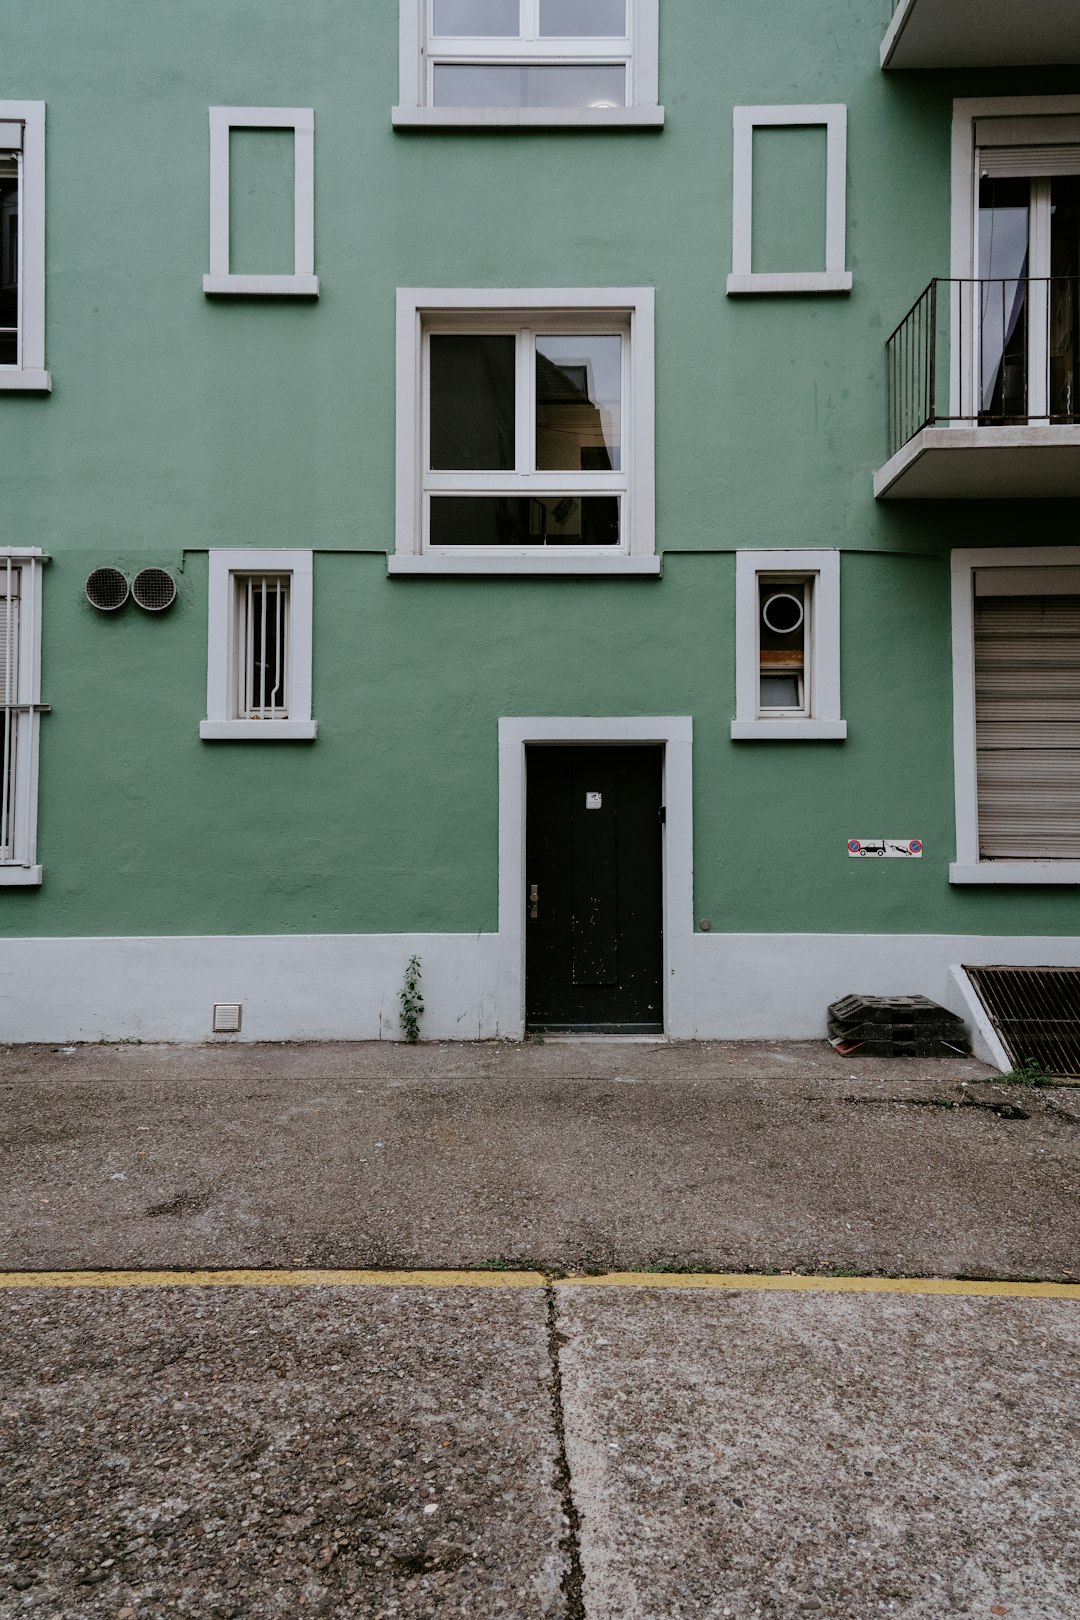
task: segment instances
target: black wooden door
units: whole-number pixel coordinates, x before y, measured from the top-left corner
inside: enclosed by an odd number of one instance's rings
[[[580,1030],[647,1033],[663,1031],[662,850],[662,754],[659,747],[534,747],[527,749],[526,930],[526,1023],[531,1030]]]

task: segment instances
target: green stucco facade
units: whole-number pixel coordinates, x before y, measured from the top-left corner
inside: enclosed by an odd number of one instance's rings
[[[491,934],[499,928],[497,720],[512,715],[685,715],[694,718],[694,913],[719,934],[1074,936],[1078,927],[1074,887],[950,887],[954,840],[949,554],[952,547],[1069,542],[1076,522],[1073,502],[874,502],[871,474],[885,459],[884,340],[932,276],[949,274],[951,105],[955,96],[1070,92],[1076,73],[1057,69],[883,75],[877,62],[887,0],[663,0],[659,50],[663,131],[394,131],[399,14],[395,0],[210,0],[148,7],[143,0],[0,2],[3,95],[47,102],[47,396],[0,394],[5,473],[0,543],[45,551],[38,854],[42,887],[0,890],[0,933],[11,941],[100,936]],[[513,286],[656,288],[656,523],[661,579],[388,579],[395,501],[395,288]],[[848,105],[848,297],[726,298],[731,256],[732,106],[786,102]],[[314,744],[205,743],[208,550],[227,546],[314,550]],[[210,104],[315,108],[318,301],[206,298]],[[736,551],[769,548],[841,548],[843,742],[732,742]],[[785,243],[777,208],[812,251],[820,221],[805,199],[824,186],[824,146],[786,154],[782,138],[762,147],[762,242]],[[279,149],[251,147],[237,205],[233,250],[254,262],[279,239],[292,194]],[[92,566],[175,570],[179,599],[169,614],[96,614],[82,592]],[[922,861],[849,861],[847,838],[883,834],[923,839]]]

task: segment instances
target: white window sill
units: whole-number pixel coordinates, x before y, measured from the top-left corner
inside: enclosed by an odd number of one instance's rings
[[[788,273],[779,274],[757,273],[728,275],[726,291],[728,295],[814,293],[846,293],[852,291],[853,279],[850,272]]]
[[[200,723],[200,739],[211,741],[235,741],[256,742],[279,741],[313,741],[317,734],[317,722],[313,720],[240,720],[217,721],[205,720]]]
[[[975,864],[952,863],[949,870],[949,882],[955,885],[983,884],[998,885],[1080,885],[1080,861],[1067,860],[1055,861],[1028,861],[1008,860],[979,862]]]
[[[734,720],[731,724],[731,740],[788,741],[844,740],[847,736],[847,723],[842,720],[776,719]]]
[[[444,575],[565,576],[661,577],[663,559],[657,555],[633,557],[622,554],[615,556],[548,554],[487,554],[420,555],[388,555],[387,572],[390,577],[415,577]]]
[[[664,127],[665,109],[661,106],[602,108],[510,108],[418,107],[395,106],[392,110],[392,126],[397,129],[441,128],[521,129],[526,128],[645,129],[656,130]]]
[[[0,865],[0,887],[32,887],[41,886],[43,879],[43,869],[39,864],[31,867]]]
[[[13,368],[0,368],[0,391],[20,391],[44,393],[50,393],[52,389],[51,373],[43,370]]]
[[[314,275],[206,275],[203,279],[203,292],[208,295],[299,297],[315,298],[319,296],[320,286],[319,278]]]

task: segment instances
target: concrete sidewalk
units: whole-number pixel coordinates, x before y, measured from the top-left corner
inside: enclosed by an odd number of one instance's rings
[[[1080,1430],[1068,1393],[1080,1372],[1080,1306],[1037,1299],[959,1298],[498,1285],[490,1287],[17,1288],[0,1290],[0,1616],[63,1620],[261,1620],[289,1616],[493,1620],[878,1620],[1078,1620],[1080,1581],[1072,1482]]]
[[[545,1271],[669,1266],[718,1270],[839,1269],[882,1273],[1064,1278],[1080,1272],[1080,1091],[1007,1088],[974,1060],[893,1061],[841,1058],[824,1043],[695,1045],[547,1044],[0,1048],[0,1268],[235,1266],[536,1266]]]

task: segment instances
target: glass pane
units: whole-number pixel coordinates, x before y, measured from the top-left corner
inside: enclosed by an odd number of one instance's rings
[[[540,37],[564,37],[621,38],[626,36],[626,0],[540,0]]]
[[[586,108],[617,107],[625,105],[626,70],[621,66],[590,65],[525,67],[453,64],[436,66],[434,72],[434,105],[442,107],[519,107],[524,108],[567,107]]]
[[[760,708],[802,709],[803,705],[803,683],[805,668],[807,590],[804,582],[760,581],[759,586]]]
[[[1027,407],[1028,274],[1030,195],[1030,181],[1022,179],[984,180],[980,184],[979,314],[981,349],[981,417],[996,420],[1024,418]]]
[[[1054,421],[1073,421],[1080,412],[1080,335],[1078,331],[1078,291],[1080,287],[1080,179],[1073,177],[1055,177],[1051,183],[1051,276],[1049,306],[1049,414]]]
[[[432,470],[512,471],[515,467],[515,336],[507,334],[490,336],[449,334],[430,337],[430,465]]]
[[[616,471],[621,469],[621,365],[622,339],[618,336],[560,336],[536,338],[536,389],[537,423],[536,462],[537,470]]]
[[[0,153],[0,365],[14,365],[18,363],[17,325],[18,321],[19,207],[18,170],[16,154]]]
[[[430,543],[434,546],[532,546],[555,545],[617,546],[619,542],[619,497],[468,497],[438,496],[431,498]]]
[[[779,676],[762,674],[760,708],[797,709],[802,707],[799,676]]]
[[[520,0],[433,0],[433,35],[440,37],[520,37]]]

